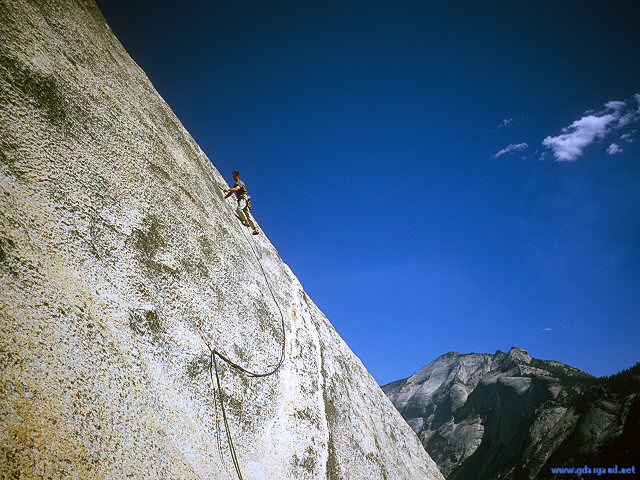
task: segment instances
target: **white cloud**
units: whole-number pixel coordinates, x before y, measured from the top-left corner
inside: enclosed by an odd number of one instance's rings
[[[619,117],[615,114],[600,115],[602,116],[592,115],[586,116],[574,122],[568,127],[562,130],[564,133],[556,137],[548,136],[543,141],[543,145],[553,150],[554,155],[558,161],[573,161],[582,155],[585,148],[597,140],[604,138],[610,125]]]
[[[519,151],[522,151],[528,148],[528,144],[526,143],[522,143],[518,144],[511,144],[506,147],[498,152],[494,155],[494,158],[498,158],[506,154],[512,154]]]
[[[620,139],[626,142],[627,143],[634,143],[635,141],[634,134],[636,131],[635,129],[633,132],[629,132],[622,135],[621,135]]]
[[[513,119],[511,118],[507,118],[509,119],[503,119],[500,123],[500,124],[495,127],[494,131],[496,131],[507,126],[509,124],[513,122]]]
[[[624,115],[618,120],[618,125],[616,126],[620,128],[626,126],[638,120],[638,112],[629,112]]]
[[[612,155],[617,153],[621,153],[624,151],[623,150],[618,144],[614,143],[611,143],[607,149],[607,153],[610,155]]]
[[[548,332],[553,330],[553,329],[549,327],[546,327],[542,329],[542,331],[546,331]]]
[[[625,108],[627,104],[623,101],[610,101],[605,104],[605,107],[609,109],[616,110],[621,110]]]
[[[557,136],[547,136],[542,142],[544,146],[552,150],[557,161],[574,161],[582,155],[588,146],[604,138],[612,132],[636,122],[640,119],[640,108],[632,109],[630,102],[620,101],[610,101],[605,104],[605,110],[595,113],[591,112],[586,114],[581,118],[575,121],[569,126],[563,129],[561,134]],[[640,94],[635,94],[634,98],[640,105]]]

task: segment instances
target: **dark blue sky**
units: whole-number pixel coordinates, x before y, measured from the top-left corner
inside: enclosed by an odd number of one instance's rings
[[[640,6],[636,1],[266,2],[138,2],[98,0],[114,32],[216,166],[231,181],[231,170],[240,170],[252,196],[255,217],[315,301],[381,384],[404,377],[446,351],[494,353],[517,344],[539,358],[560,360],[597,375],[612,373],[640,361],[640,131],[640,41]]]

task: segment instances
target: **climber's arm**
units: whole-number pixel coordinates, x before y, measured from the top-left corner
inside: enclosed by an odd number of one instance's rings
[[[237,186],[237,185],[229,189],[225,189],[224,192],[228,194],[225,195],[225,198],[227,198],[240,189],[240,186]]]

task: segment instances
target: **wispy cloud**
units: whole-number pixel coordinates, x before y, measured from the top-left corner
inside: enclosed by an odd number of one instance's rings
[[[494,131],[496,131],[507,126],[508,125],[513,122],[513,118],[507,118],[509,119],[504,119],[495,127]]]
[[[494,158],[498,158],[504,155],[509,154],[513,154],[517,152],[522,151],[528,148],[528,144],[526,143],[521,143],[519,144],[511,144],[506,147],[498,152],[494,155]]]
[[[623,101],[610,101],[605,104],[605,107],[609,109],[616,110],[622,110],[626,107],[626,103]]]
[[[549,327],[546,327],[542,329],[542,331],[549,332],[553,330],[553,329]]]
[[[607,153],[610,155],[611,155],[624,152],[623,151],[623,150],[618,144],[614,143],[611,143],[607,149]]]
[[[638,130],[634,130],[631,132],[626,133],[622,135],[621,135],[620,139],[623,141],[625,141],[627,143],[633,143],[635,142],[635,138],[634,135],[637,131]]]
[[[636,122],[640,119],[640,94],[634,95],[635,102],[620,101],[616,100],[608,102],[604,105],[606,109],[599,112],[588,112],[581,118],[575,121],[569,126],[563,129],[561,134],[557,136],[547,136],[542,142],[544,146],[552,150],[557,161],[575,161],[582,155],[588,146],[604,138],[611,133]]]

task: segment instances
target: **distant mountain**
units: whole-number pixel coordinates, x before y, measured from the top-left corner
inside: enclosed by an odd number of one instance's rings
[[[578,467],[586,465],[610,467],[635,465],[640,456],[640,363],[611,377],[597,378],[561,362],[533,359],[524,349],[513,347],[506,353],[498,350],[495,354],[462,354],[451,352],[441,356],[408,378],[384,385],[383,390],[419,437],[423,445],[448,480],[552,479],[551,467]]]

